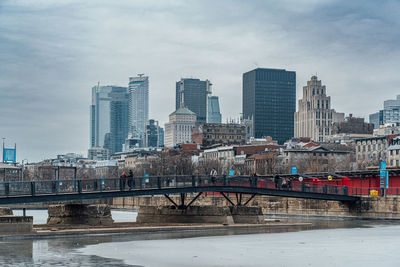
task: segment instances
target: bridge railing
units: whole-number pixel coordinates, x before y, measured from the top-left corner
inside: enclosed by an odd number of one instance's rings
[[[31,195],[65,194],[72,193],[84,193],[110,191],[122,191],[152,189],[184,188],[189,187],[212,187],[210,191],[219,192],[218,187],[244,187],[273,190],[301,192],[324,194],[357,196],[368,195],[373,188],[360,188],[343,186],[339,186],[294,180],[288,180],[285,184],[282,179],[277,181],[269,177],[228,176],[220,176],[216,177],[193,175],[173,176],[163,176],[103,179],[63,180],[29,181],[22,182],[20,181],[0,182],[0,197],[5,197]],[[390,188],[385,190],[387,195],[400,195],[400,188]],[[380,192],[380,188],[376,189]]]

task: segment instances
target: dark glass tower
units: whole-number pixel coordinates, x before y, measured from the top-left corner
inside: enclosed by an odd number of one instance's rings
[[[181,107],[181,101],[185,107],[196,114],[198,122],[206,122],[207,116],[207,95],[210,91],[211,84],[209,80],[203,81],[198,79],[186,78],[182,78],[181,81],[176,82],[176,111]]]
[[[253,127],[254,137],[259,138],[266,136],[270,136],[281,144],[294,136],[294,114],[296,110],[296,73],[293,71],[287,71],[283,69],[270,69],[258,68],[243,74],[243,95],[242,99],[243,115],[244,119],[253,119]]]
[[[109,150],[111,155],[122,151],[122,145],[125,141],[128,135],[129,128],[128,124],[129,116],[129,95],[126,87],[113,87],[111,93],[109,93],[110,101],[110,145]]]

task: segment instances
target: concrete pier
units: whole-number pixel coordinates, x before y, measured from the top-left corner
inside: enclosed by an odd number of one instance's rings
[[[31,216],[14,216],[6,215],[4,216],[0,216],[0,234],[21,234],[32,233],[33,227],[33,217]]]
[[[97,204],[93,205],[85,204],[62,204],[58,205],[53,205],[49,206],[48,211],[48,216],[47,225],[75,225],[79,224],[84,225],[110,225],[114,222],[111,216],[111,211],[109,206],[104,204]]]
[[[220,224],[226,224],[230,225],[236,223],[259,224],[264,222],[264,218],[260,207],[226,207],[204,206],[192,206],[185,209],[177,209],[172,206],[163,206],[159,207],[151,206],[146,207],[140,207],[137,219],[137,223],[187,223]]]

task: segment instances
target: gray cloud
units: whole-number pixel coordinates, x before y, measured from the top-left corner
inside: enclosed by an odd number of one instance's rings
[[[8,142],[17,142],[19,149],[19,159],[38,160],[71,151],[85,152],[88,146],[90,89],[99,81],[103,84],[127,85],[128,77],[142,72],[150,75],[150,116],[165,123],[174,108],[174,95],[175,81],[183,77],[208,78],[214,83],[214,94],[219,95],[224,118],[238,117],[241,110],[241,81],[242,73],[256,67],[286,68],[297,72],[297,91],[300,99],[303,86],[312,74],[318,73],[332,98],[335,110],[366,116],[380,108],[384,99],[394,98],[398,91],[399,78],[396,72],[399,66],[399,3],[395,1],[296,1],[292,0],[280,1],[210,1],[81,1],[19,0],[21,1],[0,1],[0,135],[6,137]]]

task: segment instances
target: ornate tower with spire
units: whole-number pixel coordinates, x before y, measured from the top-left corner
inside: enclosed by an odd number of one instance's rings
[[[295,114],[295,138],[308,137],[317,142],[324,142],[327,135],[328,136],[332,134],[333,127],[332,126],[334,122],[340,122],[344,120],[344,113],[338,113],[333,109],[331,107],[331,97],[326,95],[326,86],[322,85],[321,81],[317,79],[317,76],[312,76],[310,81],[308,81],[306,86],[303,87],[303,98],[298,101],[298,110]]]

